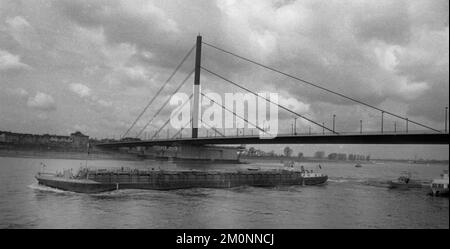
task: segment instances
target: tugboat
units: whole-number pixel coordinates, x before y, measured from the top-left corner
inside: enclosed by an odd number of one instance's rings
[[[398,179],[393,181],[389,181],[389,188],[394,189],[401,189],[418,188],[422,188],[422,184],[420,182],[411,179],[411,173],[409,172],[403,172],[403,176],[402,174]]]
[[[449,196],[449,186],[448,188],[449,182],[449,177],[448,170],[445,170],[443,174],[441,174],[441,178],[439,179],[434,179],[431,184],[430,186],[431,188],[431,194],[434,196]]]

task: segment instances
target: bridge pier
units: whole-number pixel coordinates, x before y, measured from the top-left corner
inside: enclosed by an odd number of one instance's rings
[[[239,163],[239,158],[238,154],[240,150],[240,147],[208,145],[178,145],[162,148],[152,150],[154,157],[165,160],[195,161],[211,161],[227,163]]]
[[[131,156],[134,155],[140,158],[168,160],[191,161],[210,161],[226,163],[239,163],[239,152],[242,150],[243,146],[211,145],[200,145],[174,144],[172,145],[164,145],[142,146],[123,146],[112,148],[96,146],[98,152],[99,151],[120,155],[127,155]]]

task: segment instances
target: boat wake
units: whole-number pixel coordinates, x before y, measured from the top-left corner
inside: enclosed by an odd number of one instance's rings
[[[385,179],[373,178],[331,178],[327,181],[338,184],[345,184],[364,185],[376,187],[388,187],[389,185],[389,180]]]
[[[366,181],[367,181],[367,179],[355,178],[335,177],[337,178],[329,178],[328,180],[329,182],[340,183],[362,183]]]
[[[388,188],[390,185],[388,180],[373,179],[369,179],[363,182],[364,186],[365,185],[376,187]]]
[[[46,186],[37,184],[38,183],[34,183],[30,185],[27,186],[30,188],[34,190],[49,192],[60,193],[69,193],[69,191],[62,190]],[[72,193],[71,191],[70,193]]]
[[[136,190],[132,189],[128,190],[118,190],[110,191],[99,193],[80,193],[69,191],[59,189],[33,183],[33,184],[27,186],[31,189],[44,192],[50,192],[62,194],[88,195],[90,196],[97,197],[102,197],[106,198],[111,197],[111,198],[127,196],[136,196],[148,194],[149,191],[145,190]]]
[[[339,183],[343,183],[350,182],[350,180],[346,179],[328,179],[329,182]]]
[[[368,178],[332,178],[328,180],[329,182],[337,184],[364,185],[373,187],[388,188],[390,187],[390,182],[392,179],[369,178]],[[421,179],[415,181],[423,187],[421,188],[425,188],[430,185],[430,180],[419,180]]]

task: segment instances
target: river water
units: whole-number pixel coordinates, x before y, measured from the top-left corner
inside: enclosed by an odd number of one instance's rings
[[[449,229],[449,199],[429,196],[427,188],[412,190],[391,190],[387,188],[387,181],[397,178],[402,172],[407,171],[412,173],[413,178],[423,181],[424,185],[440,175],[449,165],[429,164],[386,163],[382,164],[365,164],[360,168],[355,168],[353,164],[341,163],[321,163],[321,171],[330,177],[328,184],[321,186],[298,186],[267,188],[243,187],[228,189],[189,189],[165,191],[141,190],[121,190],[99,194],[82,194],[62,191],[38,185],[34,177],[42,162],[46,164],[46,172],[72,168],[76,170],[87,162],[81,160],[41,159],[0,157],[0,228],[444,228]],[[202,170],[208,168],[227,170],[237,168],[254,167],[267,168],[282,167],[280,163],[257,163],[234,165],[177,164],[147,160],[138,161],[92,160],[86,163],[91,167],[106,168],[119,167],[174,169],[178,168]],[[306,168],[317,169],[317,164],[303,163]]]

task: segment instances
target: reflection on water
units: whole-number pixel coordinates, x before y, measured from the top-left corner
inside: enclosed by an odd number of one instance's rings
[[[430,165],[394,163],[364,165],[359,169],[350,164],[336,163],[321,163],[323,173],[328,174],[330,179],[326,186],[286,186],[270,188],[240,187],[229,189],[186,189],[166,191],[144,190],[121,190],[97,194],[82,194],[63,191],[38,185],[34,177],[42,162],[47,165],[45,170],[53,172],[71,168],[75,170],[85,165],[85,161],[77,160],[35,159],[23,158],[0,158],[0,228],[449,228],[449,199],[427,196],[427,184],[434,178],[439,176],[449,165]],[[249,167],[267,169],[282,167],[281,163],[222,164],[188,163],[175,163],[155,161],[119,161],[96,160],[87,162],[90,168],[106,168],[125,167],[145,169],[159,169],[232,170]],[[413,177],[423,182],[425,188],[403,191],[387,189],[387,181],[397,178],[404,171],[410,171]],[[303,163],[305,167],[316,170],[317,164]]]

